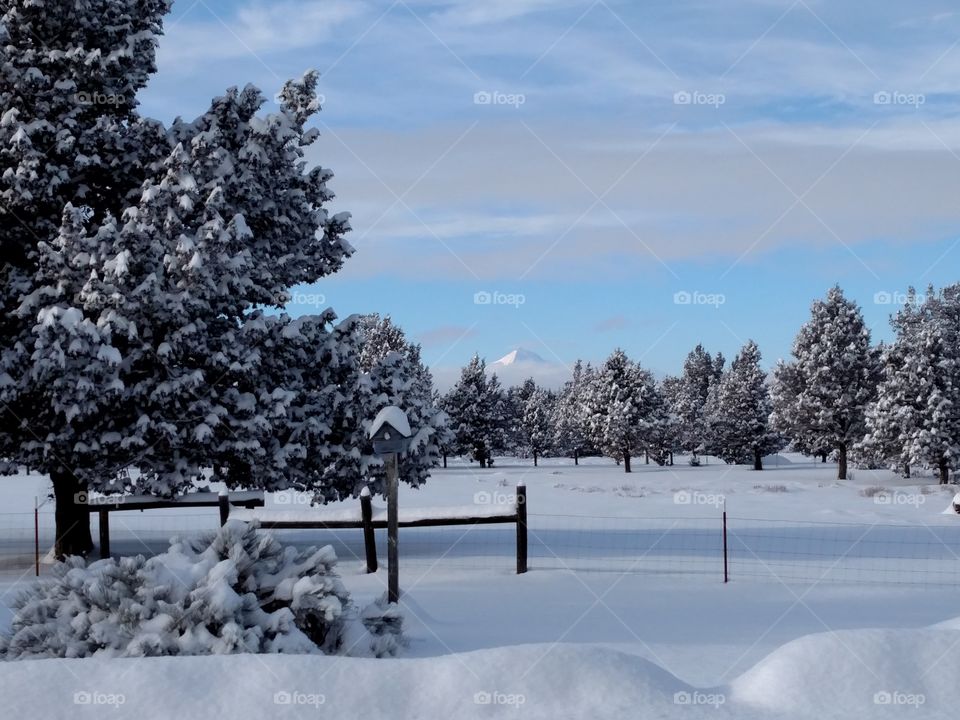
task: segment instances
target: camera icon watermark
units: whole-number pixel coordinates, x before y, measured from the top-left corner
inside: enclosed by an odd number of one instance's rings
[[[899,291],[888,291],[882,290],[874,293],[872,302],[876,305],[895,305],[902,306],[908,304],[911,298],[910,294]],[[913,297],[917,303],[923,303],[925,300],[925,295],[916,292]]]
[[[321,293],[292,293],[289,297],[289,302],[294,305],[313,306],[315,307],[326,306],[327,302],[326,296]]]
[[[875,93],[873,97],[873,101],[875,105],[888,106],[911,106],[916,109],[925,104],[926,98],[924,94],[920,93],[906,93],[898,91],[891,91],[883,90]]]
[[[917,708],[925,704],[926,699],[924,694],[914,693],[909,693],[898,691],[881,691],[874,694],[873,701],[875,705],[905,706]]]
[[[726,303],[726,298],[724,294],[718,293],[707,293],[695,290],[695,291],[680,290],[673,294],[673,302],[677,305],[688,305],[711,306],[717,309]]]
[[[479,705],[484,705],[505,706],[518,708],[526,703],[526,699],[525,695],[517,693],[505,693],[497,691],[481,691],[474,694],[473,699],[474,704]]]
[[[697,105],[710,106],[717,108],[726,103],[726,98],[724,94],[720,93],[707,93],[695,90],[693,91],[682,90],[674,93],[672,102],[676,105]]]
[[[76,493],[75,493],[73,497],[75,505],[112,505],[117,504],[117,499],[112,499],[108,496],[92,496],[86,491],[81,491]]]
[[[498,291],[490,291],[482,290],[473,294],[473,303],[476,305],[503,305],[512,306],[518,308],[526,303],[526,295],[518,293],[506,293]]]
[[[78,92],[73,95],[74,100],[77,104],[91,106],[95,105],[104,106],[119,106],[127,104],[125,95],[103,93],[99,92]]]
[[[301,706],[319,708],[326,703],[326,698],[324,694],[318,693],[308,693],[296,691],[284,691],[275,692],[273,699],[274,705]]]
[[[485,491],[481,491],[474,494],[473,499],[474,504],[479,505],[509,505],[513,506],[521,504],[525,501],[524,497],[515,493],[508,493],[495,491],[491,492]]]
[[[78,691],[73,694],[73,701],[74,705],[104,706],[118,708],[126,703],[126,699],[125,695],[117,693],[109,693],[97,691]]]
[[[893,506],[911,506],[918,507],[922,505],[926,502],[926,496],[920,493],[883,492],[873,495],[873,502],[878,505]]]
[[[274,494],[273,499],[275,505],[285,505],[289,506],[310,505],[313,499],[307,494],[292,492],[279,492]]]
[[[521,93],[505,93],[497,90],[491,91],[482,90],[474,93],[472,102],[476,105],[504,105],[518,108],[523,105],[526,101],[525,95]]]
[[[722,507],[725,503],[725,496],[718,493],[708,493],[697,491],[680,490],[674,493],[673,498],[674,504],[679,505]]]
[[[674,705],[700,706],[710,706],[717,708],[725,704],[726,698],[724,694],[720,693],[706,693],[699,691],[682,691],[674,693],[673,699]]]

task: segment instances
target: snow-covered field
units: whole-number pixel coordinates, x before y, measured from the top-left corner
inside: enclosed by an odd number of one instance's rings
[[[789,718],[954,717],[955,671],[959,658],[960,516],[948,511],[956,488],[938,488],[928,476],[905,480],[886,472],[856,470],[854,480],[835,482],[835,467],[789,454],[769,461],[764,473],[717,463],[693,468],[680,459],[672,469],[637,463],[631,476],[607,460],[545,460],[538,469],[527,461],[501,457],[490,471],[459,463],[440,471],[421,490],[402,489],[401,506],[407,512],[444,506],[451,515],[511,502],[518,481],[528,486],[530,573],[515,575],[513,525],[401,530],[401,586],[410,644],[401,660],[260,656],[175,659],[34,661],[0,664],[0,695],[12,716],[80,717],[109,708],[108,717],[316,717],[319,712],[340,718],[481,717],[784,717]],[[116,513],[111,520],[114,551],[141,552],[163,546],[163,536],[216,526],[216,511]],[[359,530],[335,532],[284,531],[283,537],[299,543],[334,542],[345,582],[359,602],[383,593],[386,574],[365,575]],[[45,493],[43,477],[25,476],[3,483],[4,507],[11,537],[32,539],[32,498]],[[33,570],[12,548],[0,579],[4,606]],[[271,497],[262,514],[311,512],[298,496]],[[721,514],[726,502],[731,582],[723,584]],[[313,511],[342,518],[358,511],[355,502]],[[378,537],[381,564],[385,563],[385,541]]]

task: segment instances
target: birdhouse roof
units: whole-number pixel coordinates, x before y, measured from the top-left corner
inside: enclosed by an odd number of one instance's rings
[[[387,423],[404,437],[410,437],[412,433],[409,424],[406,414],[401,408],[394,406],[388,406],[379,411],[370,428],[368,433],[370,437],[374,437],[381,429]]]

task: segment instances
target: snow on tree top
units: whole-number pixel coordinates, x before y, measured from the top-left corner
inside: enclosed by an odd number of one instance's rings
[[[388,424],[391,426],[405,437],[410,437],[412,433],[409,424],[406,414],[401,408],[394,406],[387,406],[379,411],[375,419],[368,432],[369,437],[374,437],[384,424]]]

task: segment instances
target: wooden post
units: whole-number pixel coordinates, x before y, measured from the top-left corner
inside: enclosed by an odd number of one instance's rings
[[[527,559],[528,554],[527,501],[527,496],[525,484],[518,484],[517,489],[516,501],[517,505],[517,574],[521,574],[526,573],[528,568]]]
[[[360,494],[361,512],[366,557],[367,573],[373,573],[377,571],[378,567],[375,534],[372,519],[372,500],[369,488],[364,487]]]
[[[728,564],[728,551],[727,528],[727,514],[724,502],[724,507],[722,515],[723,541],[723,555],[724,577],[724,583],[728,583],[729,579]]]
[[[387,488],[388,572],[388,603],[395,603],[399,601],[398,536],[398,486],[397,453],[388,453],[384,458]]]
[[[225,525],[229,517],[230,510],[229,499],[229,495],[225,492],[221,492],[218,497],[218,501],[220,524],[221,526]]]
[[[35,508],[34,512],[35,530],[35,576],[39,578],[40,570],[40,561],[39,538],[39,516],[38,509],[39,507],[38,498],[35,497]]]
[[[103,508],[98,511],[99,517],[99,530],[100,558],[102,559],[110,557],[109,519],[109,511]]]

